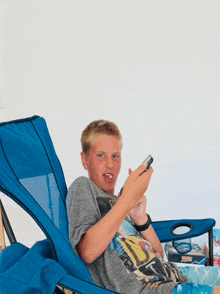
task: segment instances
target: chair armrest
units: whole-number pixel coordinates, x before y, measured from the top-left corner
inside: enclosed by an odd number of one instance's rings
[[[152,225],[158,237],[162,243],[165,242],[189,238],[196,237],[209,232],[215,225],[215,220],[210,218],[208,219],[188,219],[176,220],[160,221],[152,222]],[[179,227],[186,227],[189,229],[188,232],[181,234],[177,234],[175,233],[175,229]]]

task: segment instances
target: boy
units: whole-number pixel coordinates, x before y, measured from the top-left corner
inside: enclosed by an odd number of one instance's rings
[[[84,168],[88,171],[89,179],[82,177],[75,180],[69,190],[67,198],[67,207],[69,222],[69,234],[72,247],[87,264],[94,283],[100,286],[116,292],[136,294],[143,293],[172,293],[175,287],[180,283],[187,283],[187,279],[174,265],[163,260],[163,250],[160,242],[151,224],[150,216],[146,212],[146,198],[144,194],[148,187],[153,171],[151,167],[144,173],[148,163],[143,163],[135,172],[129,171],[130,175],[125,183],[122,194],[117,198],[114,194],[115,187],[121,164],[122,137],[116,125],[111,122],[101,120],[93,122],[83,131],[81,139],[82,147],[81,157]]]

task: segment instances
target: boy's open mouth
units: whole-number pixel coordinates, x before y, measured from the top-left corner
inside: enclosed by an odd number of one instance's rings
[[[114,176],[112,176],[114,175],[110,173],[107,173],[103,174],[103,175],[106,180],[112,180]]]

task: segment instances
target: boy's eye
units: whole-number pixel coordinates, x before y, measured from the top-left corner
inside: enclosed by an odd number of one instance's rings
[[[98,154],[98,157],[103,158],[104,158],[104,154]]]

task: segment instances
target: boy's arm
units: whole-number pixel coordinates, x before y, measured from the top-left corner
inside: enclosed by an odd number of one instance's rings
[[[120,226],[128,214],[130,210],[123,201],[118,201],[108,213],[96,224],[89,229],[81,238],[77,245],[77,249],[80,256],[87,264],[91,263],[95,260],[104,252],[111,242],[118,230]],[[151,243],[153,249],[159,253],[162,258],[164,257],[164,253],[163,248],[160,241],[157,236],[151,224],[148,229],[141,232],[142,237]]]
[[[144,163],[136,170],[129,176],[124,186],[123,192],[120,198],[117,202],[107,214],[97,223],[88,230],[81,238],[77,245],[77,249],[80,256],[85,262],[89,264],[96,260],[107,248],[111,242],[118,230],[120,226],[130,211],[136,204],[140,199],[148,187],[153,169],[149,168],[145,173],[141,174],[146,168],[146,163]]]
[[[163,259],[164,257],[164,251],[161,243],[155,231],[152,226],[151,224],[146,230],[140,232],[143,238],[149,242],[154,250],[158,252]],[[134,221],[136,225],[141,226],[145,224],[148,220],[148,217],[146,213],[144,213],[144,216],[139,220],[132,220]],[[145,197],[144,195],[143,197]]]
[[[97,223],[88,230],[81,238],[77,245],[77,249],[80,256],[84,261],[85,263],[89,264],[96,260],[107,248],[111,242],[118,230],[120,226],[128,214],[130,210],[129,204],[122,200],[117,202],[105,216]]]

